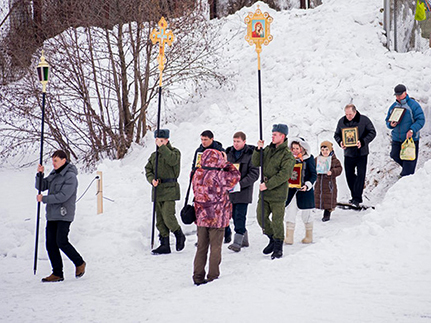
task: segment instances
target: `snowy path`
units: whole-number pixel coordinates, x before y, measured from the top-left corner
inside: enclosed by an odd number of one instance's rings
[[[195,237],[194,226],[184,227],[188,235],[185,251],[155,257],[149,253],[149,233],[143,231],[136,215],[131,217],[133,206],[126,201],[120,203],[124,211],[117,214],[117,207],[107,203],[105,214],[97,216],[81,210],[72,227],[71,239],[88,263],[87,275],[77,281],[74,277],[74,266],[65,259],[65,281],[57,284],[41,284],[40,278],[50,273],[50,268],[43,245],[40,246],[38,272],[36,277],[32,275],[33,222],[22,216],[20,221],[2,223],[12,235],[18,233],[25,246],[17,246],[15,258],[12,251],[0,261],[1,285],[0,309],[3,314],[0,320],[6,322],[76,322],[152,322],[163,316],[162,322],[225,322],[233,320],[259,322],[272,318],[282,321],[289,317],[298,322],[345,322],[347,317],[349,322],[386,322],[388,317],[398,318],[400,322],[417,322],[431,317],[431,311],[423,312],[429,300],[429,294],[422,279],[429,272],[430,263],[413,268],[409,261],[416,261],[417,251],[412,252],[412,259],[406,259],[409,249],[396,239],[385,241],[383,229],[372,223],[364,222],[364,217],[371,216],[379,210],[362,212],[339,210],[334,211],[331,221],[326,223],[320,222],[321,212],[315,211],[315,242],[309,246],[300,243],[304,233],[303,225],[298,221],[294,246],[284,246],[284,258],[274,261],[260,252],[268,240],[261,232],[253,215],[248,218],[251,246],[238,253],[231,252],[224,244],[220,280],[198,287],[193,286],[191,279]],[[0,173],[3,179],[12,176],[25,182],[32,178],[30,171],[24,173]],[[17,189],[13,186],[8,189],[1,187],[0,194],[8,200],[14,199]],[[27,211],[32,209],[33,189],[26,189]],[[92,175],[81,175],[81,192],[92,179]],[[90,204],[96,199],[88,193],[82,201],[91,210]],[[119,171],[127,172],[127,168],[116,168],[115,172],[120,180]],[[249,208],[249,214],[254,214],[255,204]],[[24,222],[26,230],[17,231]],[[171,245],[174,250],[174,240],[171,236]],[[9,241],[19,237],[10,235]],[[148,208],[148,201],[141,201]],[[122,189],[118,182],[114,187]]]

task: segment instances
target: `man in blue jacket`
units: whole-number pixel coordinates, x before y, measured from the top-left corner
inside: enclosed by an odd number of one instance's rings
[[[407,95],[406,88],[403,84],[398,84],[394,89],[394,94],[396,98],[396,102],[393,103],[389,109],[385,120],[388,128],[391,129],[392,143],[392,147],[390,157],[402,167],[401,176],[404,176],[414,174],[416,166],[419,149],[419,145],[420,129],[425,125],[425,118],[424,113],[420,105],[413,99]],[[400,156],[401,146],[404,141],[412,137],[415,144],[416,156],[415,160],[401,160]],[[400,120],[396,121],[389,121],[392,111],[398,107],[405,109]]]
[[[63,273],[63,265],[60,250],[64,252],[69,259],[76,265],[76,278],[84,276],[86,264],[78,252],[68,240],[68,235],[72,221],[74,220],[76,205],[76,199],[78,183],[77,178],[77,168],[67,161],[67,155],[63,150],[57,150],[52,156],[53,169],[47,178],[44,177],[44,166],[38,165],[38,172],[36,178],[36,188],[42,191],[49,190],[47,195],[37,194],[37,201],[46,204],[46,247],[52,267],[52,274],[42,279],[42,282],[58,282],[64,280]]]

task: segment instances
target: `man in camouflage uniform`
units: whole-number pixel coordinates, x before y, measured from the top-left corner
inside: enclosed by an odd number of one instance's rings
[[[159,236],[161,244],[158,248],[152,250],[153,254],[167,254],[171,252],[169,242],[169,235],[172,231],[176,238],[176,250],[180,252],[184,247],[186,239],[175,216],[175,201],[180,199],[180,188],[177,181],[180,171],[180,163],[181,155],[180,151],[172,146],[169,141],[169,129],[161,129],[154,133],[156,140],[156,144],[158,147],[158,179],[155,178],[155,166],[156,152],[152,153],[145,167],[146,177],[149,183],[153,185],[152,199],[154,202],[154,190],[157,189],[156,210],[156,226],[159,232]]]
[[[284,235],[284,220],[285,204],[288,194],[288,181],[291,176],[295,164],[295,160],[287,144],[288,127],[284,124],[274,124],[272,131],[272,143],[264,148],[264,140],[259,140],[258,145],[252,156],[252,164],[257,167],[260,166],[260,150],[263,149],[263,171],[264,181],[259,187],[260,191],[263,192],[263,201],[260,193],[257,208],[257,217],[259,225],[262,227],[264,232],[268,237],[270,241],[263,251],[264,255],[272,253],[271,258],[282,258],[282,251]],[[262,202],[264,205],[264,223],[262,223]],[[272,212],[272,220],[269,218]]]

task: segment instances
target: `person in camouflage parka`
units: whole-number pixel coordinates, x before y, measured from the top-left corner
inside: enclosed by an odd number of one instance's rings
[[[229,225],[229,222],[232,216],[232,207],[229,197],[228,191],[232,189],[239,181],[241,176],[240,173],[233,164],[227,161],[227,157],[225,153],[214,149],[207,149],[203,154],[201,160],[201,167],[196,169],[192,181],[194,197],[194,204],[196,215],[197,232],[198,240],[196,253],[194,261],[194,267],[193,280],[196,286],[218,278],[220,273],[219,268],[221,261],[221,250],[225,227]],[[210,248],[209,265],[208,275],[205,279],[205,267],[207,259],[208,248]]]

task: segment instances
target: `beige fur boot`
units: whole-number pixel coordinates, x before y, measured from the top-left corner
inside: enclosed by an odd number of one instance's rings
[[[305,224],[306,233],[305,237],[302,241],[302,243],[307,244],[312,243],[313,241],[313,222],[310,222]]]
[[[294,235],[295,223],[289,222],[287,222],[286,225],[286,236],[284,242],[285,244],[292,245],[294,241]]]

